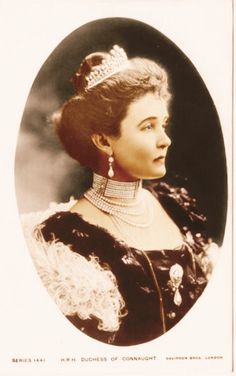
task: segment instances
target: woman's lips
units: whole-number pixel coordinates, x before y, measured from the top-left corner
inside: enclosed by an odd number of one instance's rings
[[[154,162],[163,161],[165,160],[165,156],[161,156],[156,158],[155,157]]]

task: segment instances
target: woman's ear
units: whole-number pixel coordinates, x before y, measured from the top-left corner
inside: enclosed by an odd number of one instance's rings
[[[105,153],[110,156],[114,153],[113,152],[110,143],[110,138],[103,134],[93,134],[91,137],[92,141],[97,148],[101,151]]]

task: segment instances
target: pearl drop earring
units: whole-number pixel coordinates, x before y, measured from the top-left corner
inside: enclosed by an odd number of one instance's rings
[[[108,159],[109,167],[108,173],[108,177],[112,178],[114,176],[114,172],[112,164],[113,164],[114,160],[114,159],[111,155]]]

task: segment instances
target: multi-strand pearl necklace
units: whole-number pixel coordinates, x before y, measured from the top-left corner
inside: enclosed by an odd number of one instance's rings
[[[94,174],[92,187],[87,191],[86,191],[84,195],[88,201],[89,201],[98,208],[106,213],[110,214],[113,222],[118,226],[123,222],[131,226],[143,228],[150,226],[153,220],[153,210],[150,195],[148,191],[142,189],[142,184],[140,180],[135,182],[121,182],[105,178],[97,174]]]

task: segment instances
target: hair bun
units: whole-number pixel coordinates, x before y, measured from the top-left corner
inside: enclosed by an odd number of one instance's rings
[[[97,52],[93,53],[92,53],[85,58],[80,65],[78,71],[73,75],[71,79],[76,93],[79,93],[85,90],[87,86],[87,82],[86,78],[91,72],[94,68],[95,67],[101,64],[103,59],[107,57],[108,55],[107,53]]]

